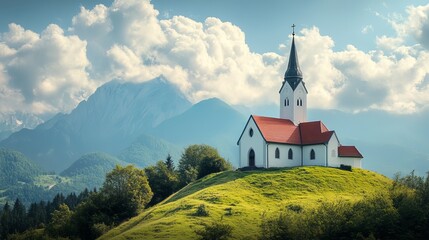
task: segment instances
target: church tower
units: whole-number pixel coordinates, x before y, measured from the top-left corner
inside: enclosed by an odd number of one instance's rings
[[[293,35],[291,48],[288,65],[280,91],[280,118],[284,119],[288,119],[292,121],[296,125],[302,122],[307,122],[307,90],[304,83],[302,73],[299,66],[298,57],[295,45],[294,38],[295,34],[293,29]],[[294,30],[295,25],[292,25]]]

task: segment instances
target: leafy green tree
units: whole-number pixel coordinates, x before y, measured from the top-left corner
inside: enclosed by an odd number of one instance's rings
[[[48,224],[46,228],[46,232],[51,236],[56,237],[62,237],[71,236],[73,235],[71,223],[71,218],[73,213],[66,204],[61,204],[58,209],[59,210],[55,210],[52,214],[50,223]]]
[[[131,165],[124,167],[117,165],[113,170],[106,175],[106,179],[100,191],[100,193],[106,201],[106,205],[110,210],[115,222],[120,222],[134,216],[149,203],[153,195],[144,170],[139,169]]]
[[[199,167],[198,178],[201,178],[209,174],[223,171],[230,170],[232,169],[232,165],[223,158],[221,157],[213,157],[209,156],[204,158],[201,162]]]
[[[199,175],[200,167],[201,163],[204,158],[209,158],[213,159],[220,158],[218,151],[214,148],[210,146],[202,144],[203,145],[191,145],[186,148],[180,159],[178,168],[181,185],[184,186],[197,179]]]
[[[145,168],[145,171],[151,188],[154,194],[151,201],[150,201],[149,205],[153,205],[160,202],[172,194],[178,189],[179,183],[178,175],[175,171],[168,167],[168,165],[162,161],[158,161],[156,165]]]

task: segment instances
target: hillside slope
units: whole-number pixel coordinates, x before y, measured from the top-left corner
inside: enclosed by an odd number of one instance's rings
[[[233,238],[238,239],[255,239],[259,233],[259,227],[262,215],[278,214],[279,211],[290,205],[298,205],[303,208],[312,208],[324,201],[340,200],[355,201],[367,196],[377,193],[386,192],[391,182],[388,178],[373,172],[365,170],[355,169],[351,172],[341,170],[333,168],[315,167],[300,167],[296,168],[260,171],[238,172],[226,172],[210,175],[189,185],[159,204],[147,210],[136,217],[105,234],[101,239],[196,239],[195,230],[202,228],[201,223],[210,223],[216,221],[221,221],[233,227]],[[209,216],[205,217],[195,216],[196,210],[202,203],[209,212]]]
[[[70,179],[68,182],[62,182],[56,186],[53,190],[57,190],[57,188],[59,192],[79,192],[86,188],[90,189],[95,188],[100,188],[104,182],[106,174],[116,167],[116,165],[125,165],[127,164],[117,158],[106,153],[100,152],[96,152],[83,155],[77,160],[68,168],[61,173],[60,176]]]
[[[0,190],[9,186],[13,186],[22,183],[28,183],[32,182],[33,178],[41,173],[41,169],[35,164],[29,160],[21,153],[13,150],[7,149],[0,149]]]

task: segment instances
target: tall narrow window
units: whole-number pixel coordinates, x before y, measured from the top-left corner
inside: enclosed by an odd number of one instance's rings
[[[292,149],[289,149],[288,154],[288,159],[292,160],[293,158],[293,153]]]
[[[300,105],[301,107],[302,105],[302,99],[299,99]]]
[[[299,106],[299,99],[297,99],[297,106]]]
[[[275,158],[279,159],[280,157],[280,153],[279,148],[276,148],[275,153]]]
[[[311,149],[310,154],[310,159],[313,160],[315,159],[315,153],[314,149]]]

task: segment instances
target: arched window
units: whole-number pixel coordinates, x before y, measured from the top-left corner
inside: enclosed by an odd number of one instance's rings
[[[289,100],[287,97],[284,101],[284,106],[289,106]]]
[[[302,106],[302,99],[299,99],[300,103],[300,106]]]
[[[279,159],[280,157],[280,153],[279,148],[276,148],[275,153],[275,158]]]
[[[299,106],[299,99],[297,99],[297,106]]]
[[[255,153],[253,149],[250,149],[248,158],[249,166],[251,167],[255,166]]]
[[[292,160],[293,158],[293,153],[292,149],[289,149],[288,154],[288,159]]]
[[[310,154],[310,159],[313,160],[315,159],[315,153],[314,149],[311,149]]]
[[[253,129],[251,127],[249,131],[249,136],[252,137],[253,135]]]

